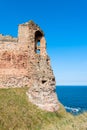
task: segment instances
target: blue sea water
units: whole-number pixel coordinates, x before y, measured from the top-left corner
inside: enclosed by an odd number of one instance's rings
[[[64,106],[67,111],[75,115],[76,115],[83,112],[87,111],[87,86],[56,86],[56,92],[59,100]]]

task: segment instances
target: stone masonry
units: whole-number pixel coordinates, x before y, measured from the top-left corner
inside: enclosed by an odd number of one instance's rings
[[[58,103],[58,101],[55,92],[55,78],[52,69],[50,65],[50,59],[46,51],[46,42],[43,31],[41,30],[39,26],[34,23],[33,21],[29,21],[29,22],[22,24],[19,25],[18,34],[18,38],[14,38],[10,36],[2,36],[4,35],[0,34],[0,87],[2,88],[17,87],[21,87],[28,86],[29,88],[28,92],[27,93],[28,96],[30,101],[34,104],[40,107],[41,109],[49,111],[57,111],[59,106]]]

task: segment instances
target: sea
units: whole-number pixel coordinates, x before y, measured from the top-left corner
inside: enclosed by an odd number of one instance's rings
[[[77,115],[84,112],[87,112],[87,86],[56,86],[56,91],[58,99],[64,106],[67,112],[69,112],[74,115]]]

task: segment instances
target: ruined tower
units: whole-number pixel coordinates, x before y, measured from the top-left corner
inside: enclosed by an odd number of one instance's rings
[[[46,51],[46,42],[43,31],[41,30],[39,26],[34,23],[33,21],[29,21],[29,22],[22,24],[19,25],[18,32],[18,38],[14,38],[10,36],[6,36],[0,35],[0,87],[22,87],[27,86],[29,87],[29,91],[27,93],[28,96],[30,101],[41,108],[45,110],[52,111],[57,111],[58,109],[58,103],[57,98],[55,92],[55,78],[52,69],[50,65],[50,59]]]

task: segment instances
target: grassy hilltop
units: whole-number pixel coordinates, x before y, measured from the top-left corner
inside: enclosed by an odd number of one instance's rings
[[[87,130],[87,113],[82,114],[78,116],[73,116],[65,111],[65,110],[61,104],[60,103],[60,107],[59,111],[54,113],[48,112],[43,111],[39,109],[34,105],[29,102],[27,97],[26,94],[26,90],[27,92],[28,88],[11,88],[9,89],[0,89],[0,130]]]

